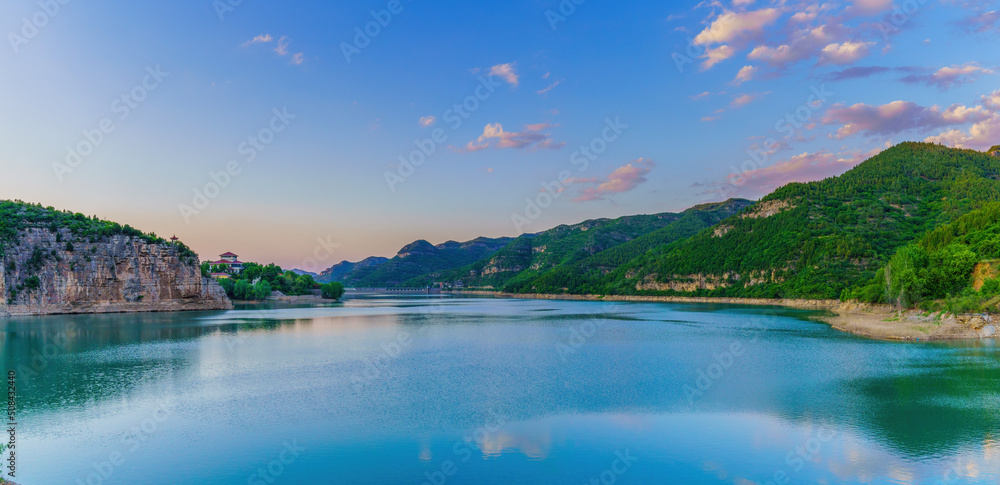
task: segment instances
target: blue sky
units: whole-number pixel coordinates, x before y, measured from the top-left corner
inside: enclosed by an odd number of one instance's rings
[[[341,260],[391,254],[415,238],[438,242],[533,232],[590,218],[673,211],[734,196],[757,198],[792,180],[814,180],[842,173],[885,146],[907,140],[924,140],[981,150],[1000,141],[1000,111],[997,2],[855,0],[820,4],[793,1],[649,2],[568,1],[430,2],[420,0],[286,3],[246,0],[236,6],[210,0],[161,2],[13,1],[0,4],[2,140],[0,195],[106,217],[166,236],[176,234],[206,258],[230,249],[247,259],[318,270]],[[401,167],[400,160],[415,157],[420,166]],[[359,39],[356,29],[367,29],[376,36]],[[414,155],[420,144],[434,153]],[[579,147],[600,148],[588,157]]]

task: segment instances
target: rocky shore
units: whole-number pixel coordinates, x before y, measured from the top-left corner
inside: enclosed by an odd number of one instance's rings
[[[687,297],[653,296],[554,295],[550,294],[514,294],[497,292],[468,290],[452,292],[456,294],[508,298],[592,301],[655,302],[674,303],[707,303],[773,306],[822,311],[811,318],[830,324],[833,328],[851,334],[874,339],[914,341],[999,338],[996,320],[992,316],[979,314],[963,315],[944,314],[939,312],[931,313],[914,310],[899,312],[886,305],[874,305],[842,302],[837,300],[772,299]]]
[[[169,243],[151,243],[137,237],[120,235],[105,238],[100,241],[69,243],[71,236],[67,230],[54,231],[33,227],[22,234],[17,244],[6,248],[6,265],[0,271],[0,317],[11,316],[91,313],[158,312],[197,310],[226,310],[233,308],[223,289],[214,281],[201,275],[196,255],[182,254],[180,246]]]

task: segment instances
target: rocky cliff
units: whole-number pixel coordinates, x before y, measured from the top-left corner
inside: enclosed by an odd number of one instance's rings
[[[75,237],[69,229],[52,227],[30,227],[20,231],[15,241],[3,248],[3,266],[0,270],[0,316],[23,315],[232,309],[232,305],[220,286],[212,280],[201,276],[196,255],[183,251],[180,245],[123,234],[87,239]]]

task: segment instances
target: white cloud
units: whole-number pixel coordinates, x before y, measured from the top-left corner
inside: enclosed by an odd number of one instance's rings
[[[704,56],[702,57],[706,59],[701,66],[702,70],[707,70],[719,63],[734,56],[735,52],[732,48],[727,45],[722,45],[718,47],[706,49]]]
[[[248,47],[251,45],[259,43],[269,43],[274,40],[273,36],[269,34],[263,34],[256,36],[250,40],[243,43],[241,47]]]
[[[286,36],[282,36],[278,39],[276,48],[273,50],[280,56],[284,56],[288,54],[288,48],[290,41]]]
[[[849,41],[841,43],[833,43],[826,46],[822,49],[820,56],[820,64],[839,64],[837,65],[851,64],[868,55],[870,47],[876,44],[873,42],[860,42]]]
[[[492,76],[496,76],[501,78],[506,82],[514,86],[519,86],[519,77],[516,71],[515,65],[511,63],[492,66],[487,73]]]
[[[735,78],[731,83],[732,84],[737,86],[745,82],[752,80],[754,76],[760,69],[751,65],[747,65],[740,69]]]
[[[710,25],[695,37],[694,41],[695,45],[706,45],[727,43],[739,38],[756,34],[760,32],[767,26],[775,22],[780,15],[780,11],[774,8],[769,8],[754,11],[740,12],[728,11],[722,14]]]

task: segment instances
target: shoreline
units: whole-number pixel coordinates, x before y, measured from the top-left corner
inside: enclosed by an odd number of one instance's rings
[[[975,340],[989,338],[998,338],[996,327],[989,315],[945,315],[938,312],[930,313],[913,310],[899,312],[886,305],[873,305],[827,300],[738,298],[688,297],[671,296],[593,295],[521,294],[475,290],[447,292],[455,295],[492,296],[501,298],[551,300],[644,302],[653,303],[708,303],[734,305],[773,306],[806,310],[827,311],[828,315],[817,315],[810,318],[829,325],[839,331],[861,337],[880,340],[902,341]]]
[[[80,303],[70,303],[55,305],[0,305],[0,319],[22,317],[73,315],[156,313],[211,311],[232,310],[232,303],[228,300],[165,300],[156,302],[114,302],[108,301]]]

